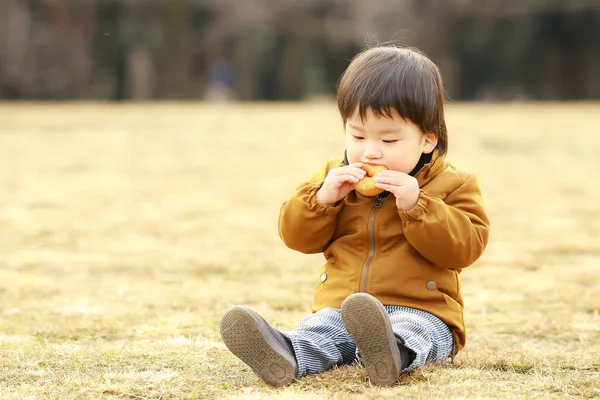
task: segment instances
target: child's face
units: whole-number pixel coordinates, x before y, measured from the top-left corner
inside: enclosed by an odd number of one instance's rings
[[[417,164],[422,154],[433,151],[437,143],[437,135],[433,133],[423,133],[419,127],[411,121],[403,118],[394,110],[391,119],[383,116],[379,117],[374,114],[372,110],[368,109],[362,122],[357,110],[347,121],[345,133],[347,156],[350,163],[358,162],[383,165],[389,169],[409,174]]]

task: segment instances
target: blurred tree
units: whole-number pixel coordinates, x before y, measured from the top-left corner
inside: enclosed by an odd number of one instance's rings
[[[445,0],[231,0],[2,0],[0,4],[0,99],[108,99],[115,100],[233,98],[244,100],[297,100],[320,95],[332,95],[339,77],[355,53],[366,46],[387,41],[420,48],[438,64],[444,76],[449,97],[458,100],[485,99],[599,99],[600,92],[600,2],[596,0],[551,1],[547,0]],[[221,97],[211,95],[223,89]]]

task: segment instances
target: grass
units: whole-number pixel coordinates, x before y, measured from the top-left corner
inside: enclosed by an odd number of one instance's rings
[[[484,398],[563,399],[600,397],[600,274],[600,211],[598,201],[600,107],[593,103],[550,104],[449,104],[450,160],[478,175],[492,222],[491,242],[484,256],[462,274],[469,342],[454,364],[434,365],[401,377],[396,387],[382,389],[371,386],[363,370],[355,365],[337,367],[320,375],[306,377],[281,390],[266,386],[223,346],[218,333],[219,316],[232,305],[248,304],[281,329],[292,329],[308,312],[322,260],[321,255],[304,255],[285,248],[277,234],[278,208],[296,186],[327,158],[340,155],[344,141],[334,103],[222,105],[164,103],[136,105],[80,104],[0,104],[0,393],[0,399],[279,399]]]

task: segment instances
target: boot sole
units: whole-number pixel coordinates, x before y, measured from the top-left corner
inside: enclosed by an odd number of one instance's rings
[[[226,312],[221,320],[220,327],[222,339],[229,350],[251,368],[263,380],[273,386],[285,386],[295,379],[297,364],[294,356],[277,341],[268,327],[260,320],[261,316],[254,317],[255,312],[243,306],[235,306]]]
[[[343,303],[341,309],[342,320],[346,329],[352,337],[360,352],[366,370],[372,383],[381,386],[390,386],[396,383],[400,375],[401,357],[388,315],[385,309],[378,300],[365,293],[357,293],[348,297]]]

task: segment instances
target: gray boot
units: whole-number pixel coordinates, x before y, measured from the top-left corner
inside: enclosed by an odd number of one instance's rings
[[[228,349],[250,367],[264,381],[274,386],[281,386],[289,384],[297,376],[298,368],[292,345],[283,334],[274,328],[263,318],[257,313],[247,307],[241,306],[235,306],[228,310],[221,319],[220,328],[222,338]]]
[[[388,315],[383,305],[374,297],[366,293],[356,293],[347,297],[341,307],[342,320],[346,329],[352,337],[358,348],[365,368],[372,383],[381,386],[390,386],[397,382],[402,368],[402,356]]]

